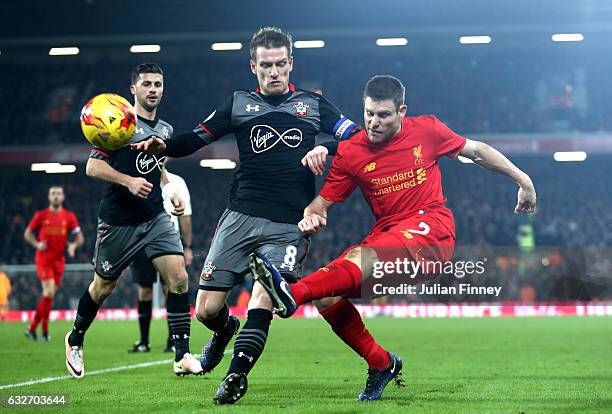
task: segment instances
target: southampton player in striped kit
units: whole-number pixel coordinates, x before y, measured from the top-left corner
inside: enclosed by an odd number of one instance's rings
[[[38,276],[42,286],[42,295],[41,300],[36,309],[33,319],[25,333],[26,337],[33,340],[37,339],[36,330],[39,323],[41,324],[41,336],[44,341],[49,341],[48,326],[50,313],[54,296],[60,284],[64,271],[66,249],[69,257],[74,257],[76,249],[85,242],[75,214],[63,207],[65,196],[62,186],[52,186],[48,192],[49,207],[36,213],[25,230],[24,237],[27,242],[36,249],[35,262]],[[68,242],[68,235],[74,236],[74,241]],[[38,231],[38,239],[34,233]]]
[[[85,333],[95,318],[100,305],[112,293],[123,270],[128,267],[138,252],[143,251],[168,285],[167,311],[170,328],[175,347],[174,373],[178,375],[201,374],[203,369],[189,351],[190,321],[188,290],[188,280],[180,238],[163,206],[160,184],[164,158],[131,151],[128,145],[116,151],[109,151],[94,147],[91,152],[86,171],[88,176],[108,182],[108,188],[99,206],[97,239],[94,254],[95,273],[93,281],[80,299],[73,328],[65,337],[67,369],[73,377],[81,378],[84,374],[83,348]],[[132,73],[130,90],[135,97],[135,108],[138,118],[136,133],[130,142],[135,143],[151,135],[157,135],[172,141],[172,126],[156,117],[156,110],[163,95],[163,72],[157,64],[147,63],[137,66]],[[175,215],[182,215],[184,208],[183,202],[175,195],[171,197]]]
[[[238,319],[230,315],[225,302],[230,289],[243,281],[249,270],[249,255],[255,251],[276,265],[287,279],[297,281],[298,271],[307,251],[308,240],[297,226],[304,209],[315,194],[314,174],[323,174],[326,154],[335,154],[337,140],[315,147],[315,136],[322,131],[338,140],[346,139],[361,130],[356,124],[346,117],[327,98],[312,92],[298,89],[288,81],[293,65],[291,37],[276,28],[267,27],[257,32],[250,41],[251,71],[257,76],[259,87],[254,91],[236,91],[209,117],[198,126],[193,133],[182,135],[166,144],[160,139],[154,138],[136,145],[136,149],[174,157],[186,156],[230,133],[236,134],[240,163],[231,186],[228,205],[221,218],[201,274],[196,306],[196,317],[214,333],[202,353],[201,364],[207,373],[220,363],[226,347],[239,327]],[[272,315],[272,304],[264,289],[255,282],[245,325],[237,337],[230,366],[214,398],[216,404],[232,404],[245,395],[247,388],[247,376],[264,350]],[[337,335],[367,361],[369,368],[385,368],[390,361],[388,353],[378,344],[366,329],[355,307],[348,301],[333,307],[331,301],[316,302],[318,309]],[[355,343],[352,336],[345,336],[342,327],[348,318],[352,326],[360,325],[369,341]]]
[[[191,219],[192,211],[190,194],[184,179],[176,174],[171,173],[164,167],[161,177],[162,195],[164,204],[164,208],[169,215],[175,228],[180,233],[184,250],[185,264],[188,269],[193,262],[192,241],[192,224]],[[149,334],[152,317],[153,284],[157,281],[161,282],[164,295],[167,298],[168,289],[162,278],[158,278],[158,274],[153,265],[142,249],[136,256],[129,270],[134,281],[138,286],[138,305],[137,303],[140,338],[127,352],[134,353],[150,352]],[[179,216],[173,215],[174,208],[171,199],[175,194],[183,201],[185,206],[183,214]],[[164,352],[169,353],[175,352],[169,326],[168,335]]]

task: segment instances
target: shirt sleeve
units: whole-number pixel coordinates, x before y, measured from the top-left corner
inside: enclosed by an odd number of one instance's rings
[[[459,154],[466,144],[466,139],[449,128],[435,116],[433,116],[434,137],[435,135],[437,142],[436,159],[445,156],[451,158],[455,158]]]
[[[28,225],[28,228],[33,231],[36,231],[40,229],[42,222],[42,216],[41,212],[36,212],[35,214]]]
[[[322,132],[332,135],[337,140],[345,140],[361,130],[361,128],[351,120],[342,114],[336,106],[325,98],[321,96],[319,106]]]
[[[70,215],[68,226],[71,234],[76,234],[81,232],[81,229],[76,216],[73,211]]]
[[[319,195],[330,201],[339,202],[346,200],[356,187],[356,183],[353,178],[347,170],[345,166],[344,157],[341,150],[334,158],[329,172],[325,180]]]
[[[233,95],[226,100],[222,106],[211,113],[204,121],[197,125],[193,131],[203,140],[208,144],[209,144],[219,139],[225,135],[232,132],[233,130],[231,123],[233,100]]]
[[[113,152],[99,147],[93,147],[90,152],[89,158],[91,158],[103,160],[108,162],[110,161],[113,154]]]

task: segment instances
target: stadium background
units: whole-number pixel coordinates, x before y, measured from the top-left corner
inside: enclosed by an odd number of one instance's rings
[[[609,191],[612,114],[609,50],[610,28],[603,24],[610,8],[601,2],[537,2],[502,2],[490,13],[485,2],[474,1],[461,11],[447,1],[425,6],[419,2],[387,2],[381,7],[365,4],[348,19],[336,18],[346,12],[343,2],[286,5],[280,2],[266,2],[245,16],[237,9],[210,2],[136,3],[118,8],[116,2],[58,2],[38,4],[39,13],[27,14],[27,3],[11,6],[1,28],[0,87],[5,98],[0,116],[0,157],[2,205],[0,259],[5,265],[32,264],[33,252],[21,238],[32,212],[46,206],[46,189],[55,182],[66,186],[66,207],[76,211],[87,241],[73,262],[88,263],[94,246],[97,204],[105,186],[83,175],[88,149],[79,130],[78,115],[83,102],[97,93],[114,92],[129,97],[129,74],[132,67],[142,61],[158,61],[165,70],[165,95],[158,114],[180,132],[190,130],[236,89],[254,89],[256,81],[248,68],[248,42],[252,31],[265,24],[277,24],[294,35],[294,40],[324,40],[325,48],[294,49],[296,64],[291,80],[301,87],[321,91],[355,120],[362,120],[360,97],[364,83],[374,74],[389,73],[405,82],[410,115],[434,113],[461,135],[494,144],[533,177],[538,193],[539,213],[529,219],[511,214],[515,193],[512,182],[456,161],[443,160],[444,191],[456,216],[458,244],[466,246],[516,246],[520,243],[554,247],[539,251],[546,264],[531,263],[531,270],[518,272],[512,253],[496,254],[497,265],[489,268],[507,282],[505,300],[520,300],[521,287],[537,287],[536,299],[605,299],[606,292],[579,283],[571,289],[555,289],[556,279],[542,285],[541,272],[581,279],[586,272],[602,277],[609,273],[610,261],[600,256],[594,270],[584,268],[591,262],[578,263],[577,274],[568,274],[567,266],[591,249],[611,244],[612,217]],[[224,207],[231,171],[201,168],[197,162],[206,158],[237,158],[232,136],[185,160],[172,161],[169,168],[185,177],[192,193],[194,233],[197,259],[191,270],[194,286],[217,220]],[[366,234],[373,220],[359,195],[332,212],[330,229],[315,238],[307,270],[323,264]],[[13,278],[12,309],[33,309],[38,295],[35,276],[30,272]],[[57,308],[72,308],[88,276],[69,272],[55,302]],[[32,162],[58,162],[77,166],[73,174],[50,174],[29,171]],[[125,307],[132,305],[135,292],[131,283],[124,283],[106,306]],[[585,162],[559,163],[552,158],[556,151],[587,150],[588,157]],[[50,46],[79,46],[78,56],[48,56]],[[403,37],[409,41],[405,46],[377,47],[376,38]],[[242,51],[211,51],[213,42],[242,42]],[[552,42],[554,33],[582,33],[582,42]],[[460,44],[458,38],[469,35],[490,35],[489,44]],[[160,44],[160,53],[129,53],[133,44]],[[80,15],[94,16],[105,25],[90,25]],[[572,256],[564,260],[555,254],[559,249]],[[519,236],[525,231],[533,235],[533,240]],[[268,9],[283,17],[268,17]],[[317,18],[304,20],[309,13]]]
[[[129,98],[129,75],[133,66],[144,61],[156,61],[164,68],[165,92],[158,114],[180,132],[189,130],[207,116],[234,89],[255,89],[256,80],[248,68],[248,42],[252,33],[263,25],[276,25],[293,34],[295,40],[325,40],[324,48],[294,49],[295,67],[290,80],[299,87],[321,91],[355,121],[361,121],[361,92],[366,81],[375,74],[393,74],[406,85],[409,115],[433,113],[459,134],[493,144],[533,178],[538,194],[538,212],[529,218],[512,214],[517,188],[505,178],[455,160],[443,160],[444,191],[456,219],[458,245],[490,258],[490,279],[504,285],[503,301],[527,305],[541,303],[607,303],[593,312],[610,314],[612,261],[609,247],[612,243],[611,173],[612,147],[612,61],[610,57],[612,5],[604,1],[466,1],[462,6],[453,1],[317,2],[252,2],[238,6],[219,1],[203,2],[193,0],[135,2],[63,1],[27,2],[0,5],[0,90],[3,98],[0,123],[0,259],[13,284],[10,309],[31,311],[36,305],[41,289],[34,273],[22,265],[33,264],[34,252],[23,240],[24,229],[36,209],[47,207],[46,192],[51,183],[65,186],[67,208],[76,211],[87,242],[70,263],[89,263],[93,251],[97,206],[105,186],[84,176],[88,151],[77,119],[82,105],[96,93],[113,92]],[[232,171],[199,167],[200,159],[237,158],[232,136],[186,159],[171,161],[168,169],[185,177],[192,196],[195,262],[191,269],[192,294],[217,221],[224,207]],[[360,194],[332,210],[329,229],[316,237],[306,268],[314,270],[366,234],[373,220]],[[55,309],[72,309],[91,276],[89,271],[68,272],[54,302]],[[136,289],[126,277],[104,307],[127,308],[136,304]],[[33,162],[57,162],[77,166],[72,174],[51,174],[30,171]],[[557,162],[552,156],[559,151],[585,151],[588,157],[582,162]],[[78,56],[49,56],[49,49],[62,46],[80,47]],[[241,51],[211,51],[213,42],[242,42]],[[492,37],[488,44],[461,44],[459,36],[484,35]],[[131,45],[160,44],[159,53],[130,53]],[[407,38],[405,46],[378,47],[377,38]],[[554,42],[552,35],[582,33],[583,41]],[[490,303],[490,298],[452,297],[447,300]],[[410,301],[436,302],[432,297],[414,297]]]

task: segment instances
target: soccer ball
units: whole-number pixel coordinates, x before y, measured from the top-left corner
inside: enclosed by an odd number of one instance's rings
[[[87,102],[82,109],[80,118],[82,130],[86,138],[92,145],[113,151],[121,148],[127,144],[136,132],[136,116],[133,106],[124,98],[116,94],[104,93],[96,96]]]

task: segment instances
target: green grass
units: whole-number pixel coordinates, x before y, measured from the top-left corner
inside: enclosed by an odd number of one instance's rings
[[[363,404],[354,400],[365,383],[366,364],[333,335],[324,320],[277,320],[273,322],[266,351],[249,377],[249,393],[235,406],[215,407],[210,400],[229,363],[229,355],[216,371],[203,377],[176,378],[168,364],[91,376],[78,381],[72,379],[2,390],[0,395],[67,394],[70,401],[66,407],[47,409],[19,409],[14,412],[104,413],[108,412],[237,413],[518,413],[612,413],[612,317],[562,318],[444,319],[369,319],[367,325],[382,345],[403,357],[406,388],[388,387],[381,402]],[[18,323],[0,323],[0,384],[10,384],[39,378],[65,375],[63,337],[70,325],[66,322],[56,322],[51,325],[53,339],[51,343],[29,342],[21,335],[25,325]],[[85,359],[87,371],[168,358],[162,351],[166,332],[165,322],[159,321],[153,324],[153,351],[149,354],[129,354],[125,351],[137,336],[137,322],[96,321],[86,337]],[[192,328],[192,352],[197,353],[209,334],[195,321]]]

